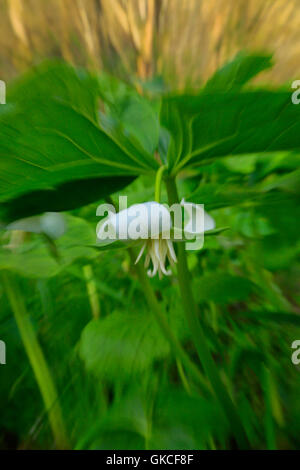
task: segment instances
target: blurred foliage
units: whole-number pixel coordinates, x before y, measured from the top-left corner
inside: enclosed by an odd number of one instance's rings
[[[198,86],[210,77],[212,73],[241,49],[275,51],[275,67],[261,78],[264,82],[269,81],[280,83],[299,78],[300,69],[298,57],[300,16],[298,0],[112,0],[49,0],[45,3],[38,0],[0,0],[0,75],[2,79],[8,79],[42,58],[59,57],[71,63],[109,71],[122,77],[149,80],[148,86],[158,91],[161,83],[151,77],[163,77],[165,82],[173,89]]]
[[[289,88],[275,88],[274,83],[290,80],[298,70],[295,60],[297,15],[294,1],[237,1],[232,15],[232,2],[152,1],[121,2],[89,1],[50,1],[41,8],[41,3],[12,0],[0,3],[1,42],[7,40],[8,29],[14,38],[0,55],[5,79],[45,56],[62,57],[73,63],[89,66],[89,71],[52,60],[35,67],[9,85],[7,105],[0,108],[0,218],[1,222],[0,271],[14,277],[33,328],[54,379],[70,446],[77,449],[225,449],[236,447],[232,427],[204,378],[183,313],[176,275],[150,282],[168,325],[200,372],[201,381],[196,379],[175,356],[151,313],[126,247],[95,248],[96,209],[99,203],[127,194],[129,204],[153,200],[155,173],[163,162],[169,174],[177,175],[180,197],[204,205],[219,226],[229,229],[205,238],[203,250],[187,253],[194,294],[205,336],[223,382],[235,404],[253,449],[296,449],[300,444],[299,370],[291,361],[291,343],[300,337],[299,191],[300,107],[292,105]],[[55,444],[44,405],[15,321],[4,283],[0,283],[0,338],[7,343],[7,364],[0,367],[0,448],[55,448]],[[43,224],[43,212],[62,211],[66,227],[57,238],[58,227]],[[275,49],[275,68],[269,54],[243,52],[231,58],[240,45]],[[179,94],[178,89],[197,84],[196,88]],[[260,78],[273,86],[255,87]],[[131,77],[124,83],[116,75]],[[178,31],[182,31],[182,39],[178,45]],[[168,200],[163,188],[162,201]],[[114,78],[106,73],[114,69]]]

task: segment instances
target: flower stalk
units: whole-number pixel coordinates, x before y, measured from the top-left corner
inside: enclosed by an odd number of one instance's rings
[[[151,311],[160,327],[163,334],[170,345],[177,359],[180,360],[185,367],[189,372],[196,382],[200,384],[205,392],[210,392],[210,388],[206,381],[203,377],[201,373],[189,357],[182,347],[180,343],[174,335],[169,326],[159,304],[151,285],[148,277],[144,268],[141,264],[135,264],[136,255],[133,249],[129,248],[128,250],[132,263],[135,269],[144,294]]]
[[[159,203],[160,203],[161,197],[161,189],[163,174],[167,168],[166,165],[161,165],[156,174],[155,189],[155,201]]]
[[[39,344],[33,327],[26,309],[24,300],[18,284],[12,275],[7,272],[3,272],[2,277],[8,299],[15,317],[22,341],[34,373],[35,378],[39,387],[46,410],[48,414],[50,426],[58,449],[63,449],[69,448],[57,392],[49,369],[41,348]]]
[[[100,316],[101,309],[97,291],[97,288],[94,276],[92,265],[88,264],[83,267],[83,273],[85,278],[88,296],[89,301],[92,313],[94,319],[98,319]]]
[[[177,360],[182,362],[183,365],[197,383],[201,386],[204,392],[211,393],[210,386],[202,374],[191,360],[171,330],[161,309],[154,292],[144,267],[140,263],[136,263],[137,255],[133,248],[129,247],[128,250],[132,265],[136,273],[144,295],[151,312],[154,316],[164,336],[168,342]],[[106,201],[118,210],[119,210],[118,204],[109,196]]]
[[[178,279],[184,311],[191,333],[193,341],[201,363],[217,398],[220,403],[227,418],[232,427],[236,440],[240,448],[249,448],[248,440],[236,409],[224,385],[219,376],[218,371],[208,347],[203,329],[197,317],[196,306],[191,286],[190,274],[188,269],[187,260],[184,243],[179,243],[177,257],[178,261],[177,266]],[[169,177],[166,182],[169,204],[179,203],[179,199],[175,180]]]

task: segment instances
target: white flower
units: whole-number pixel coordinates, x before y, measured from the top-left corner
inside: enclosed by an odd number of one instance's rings
[[[158,273],[160,278],[164,275],[171,275],[171,269],[166,268],[167,261],[172,267],[177,261],[175,251],[173,245],[173,241],[183,241],[203,235],[204,231],[213,229],[215,226],[214,220],[204,212],[203,206],[194,204],[186,203],[183,199],[180,205],[172,205],[171,211],[177,210],[177,219],[174,215],[174,220],[175,226],[173,226],[171,213],[166,206],[153,201],[134,205],[117,213],[109,212],[108,216],[98,224],[97,231],[97,236],[100,243],[110,243],[117,240],[129,241],[131,240],[142,241],[142,245],[135,263],[139,262],[144,252],[146,252],[145,263],[145,267],[149,276],[152,277]],[[182,207],[188,212],[188,220],[183,229],[176,226],[176,220],[182,220]],[[196,216],[202,216],[202,224],[195,228],[193,210],[196,210]]]

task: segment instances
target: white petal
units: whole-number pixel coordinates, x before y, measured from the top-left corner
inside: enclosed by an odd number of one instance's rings
[[[177,261],[177,259],[176,254],[174,249],[173,244],[170,240],[167,240],[167,245],[169,250],[169,254],[174,263],[178,262]]]
[[[155,257],[153,257],[152,260],[153,265],[153,269],[151,273],[151,269],[147,270],[149,271],[147,272],[149,277],[154,277],[156,274],[158,270],[159,265],[158,263],[158,259]]]
[[[147,268],[148,268],[148,267],[150,263],[150,256],[148,252],[145,259],[144,267]]]
[[[116,234],[116,239],[126,240],[139,239],[158,238],[162,231],[170,231],[172,224],[171,215],[165,206],[154,201],[150,201],[142,204],[135,204],[126,209],[123,210],[116,214],[111,213],[106,220],[109,220]]]
[[[163,253],[163,247],[161,247],[159,255],[159,262],[160,268],[163,274],[168,275],[170,274],[170,272],[166,270],[165,266],[166,256],[166,249]]]
[[[204,211],[204,231],[212,230],[215,229],[216,225],[215,221],[208,213]]]
[[[203,214],[204,216],[204,220],[202,224],[203,230],[197,231],[193,228],[193,221],[192,219],[190,220],[185,224],[184,231],[187,237],[190,235],[195,235],[200,234],[206,231],[214,229],[216,225],[214,219],[204,210],[203,205],[188,202],[187,204],[184,199],[181,200],[181,204],[183,207],[190,208],[195,208],[197,212],[199,215]]]
[[[52,212],[47,212],[41,216],[41,225],[42,231],[52,238],[54,239],[58,239],[60,237],[65,233],[67,228],[66,223],[64,216],[60,213]]]

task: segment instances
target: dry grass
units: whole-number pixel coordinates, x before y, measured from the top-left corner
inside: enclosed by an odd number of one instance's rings
[[[8,79],[44,57],[62,57],[72,63],[111,71],[120,75],[136,75],[144,79],[159,73],[173,86],[197,85],[240,49],[263,50],[274,52],[276,64],[273,70],[263,77],[278,83],[300,77],[300,0],[23,0],[0,0],[0,78]]]

